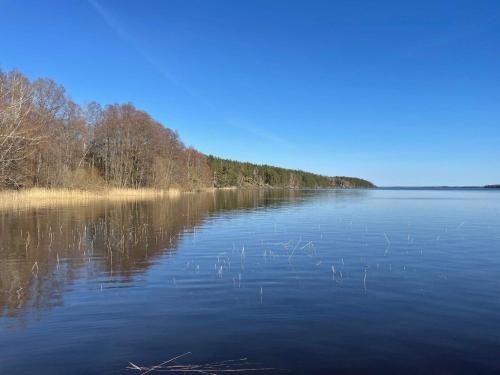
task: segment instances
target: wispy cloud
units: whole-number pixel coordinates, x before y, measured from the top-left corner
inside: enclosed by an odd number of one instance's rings
[[[124,42],[129,46],[160,74],[164,79],[185,91],[192,96],[195,96],[190,90],[179,82],[169,70],[165,69],[164,65],[158,61],[142,48],[141,44],[132,34],[127,31],[124,25],[96,0],[88,0],[88,2],[95,11],[110,29]]]
[[[268,130],[254,125],[250,125],[245,123],[241,121],[226,121],[227,124],[233,127],[244,131],[264,141],[272,143],[278,146],[289,148],[293,148],[293,144],[288,141],[288,140],[273,133]]]
[[[128,31],[124,24],[107,9],[100,4],[97,0],[87,0],[89,4],[92,8],[103,21],[123,42],[131,48],[152,67],[157,71],[161,77],[171,84],[179,88],[218,116],[220,118],[220,113],[210,101],[203,97],[197,94],[183,83],[178,80],[172,72],[165,68],[165,64],[159,61],[143,48],[141,43],[132,33]],[[219,121],[226,126],[231,127],[245,131],[250,135],[282,147],[292,148],[293,146],[289,141],[265,129],[252,125],[245,124],[241,121],[232,121],[225,119]]]

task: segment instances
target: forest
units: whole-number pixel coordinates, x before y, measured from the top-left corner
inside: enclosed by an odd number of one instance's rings
[[[288,169],[266,165],[258,165],[246,162],[241,162],[224,159],[209,155],[207,160],[214,177],[214,187],[271,187],[294,188],[330,188],[334,187],[343,188],[371,188],[376,187],[370,182],[359,178],[338,176],[334,177],[330,177],[297,170]]]
[[[179,188],[185,190],[193,190],[210,187],[374,187],[371,183],[362,179],[343,177],[327,177],[301,171],[220,159],[212,156],[207,156],[191,147],[185,146],[176,132],[162,125],[145,112],[135,108],[132,103],[103,105],[93,102],[82,106],[71,100],[64,87],[49,79],[43,78],[31,80],[17,70],[6,72],[0,70],[0,188],[15,189],[34,187],[88,189],[107,187],[128,187]]]

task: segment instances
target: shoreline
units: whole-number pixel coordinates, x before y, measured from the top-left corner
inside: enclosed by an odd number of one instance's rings
[[[175,199],[184,194],[191,194],[199,192],[234,191],[239,190],[243,191],[256,190],[319,190],[332,189],[351,190],[356,188],[339,187],[323,188],[306,188],[284,187],[262,186],[233,186],[229,187],[220,187],[204,188],[193,190],[184,190],[176,188],[166,189],[144,188],[105,188],[91,189],[57,188],[29,188],[18,190],[0,190],[0,211],[31,209],[51,207],[67,206],[76,206],[93,202],[126,202],[150,200],[162,198]]]

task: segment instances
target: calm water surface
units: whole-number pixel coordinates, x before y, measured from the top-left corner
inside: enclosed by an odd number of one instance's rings
[[[500,191],[490,190],[352,190],[348,191],[253,191],[187,195],[175,200],[46,209],[18,212],[0,212],[0,374],[109,374],[138,373],[127,369],[128,361],[141,365],[154,365],[188,351],[193,353],[180,361],[194,364],[248,357],[257,366],[289,371],[268,370],[264,373],[311,374],[500,374]]]

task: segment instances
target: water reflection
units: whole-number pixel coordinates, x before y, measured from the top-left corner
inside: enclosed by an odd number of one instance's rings
[[[19,212],[0,212],[0,316],[16,317],[27,311],[34,313],[61,304],[61,298],[67,286],[76,278],[96,279],[125,285],[133,280],[134,276],[147,270],[158,256],[167,253],[175,253],[177,241],[184,233],[193,231],[212,213],[223,210],[245,210],[294,203],[308,195],[304,192],[273,190],[250,190],[187,194],[175,199],[141,202],[108,204],[100,203],[74,208],[45,208]]]
[[[176,200],[64,208],[0,213],[0,307],[0,373],[101,374],[122,374],[129,362],[150,366],[186,352],[193,352],[185,364],[248,358],[260,367],[289,369],[291,374],[347,373],[351,374],[398,373],[498,373],[498,349],[500,333],[498,273],[500,269],[500,194],[482,191],[418,191],[377,190],[371,191],[234,191],[186,195]]]

